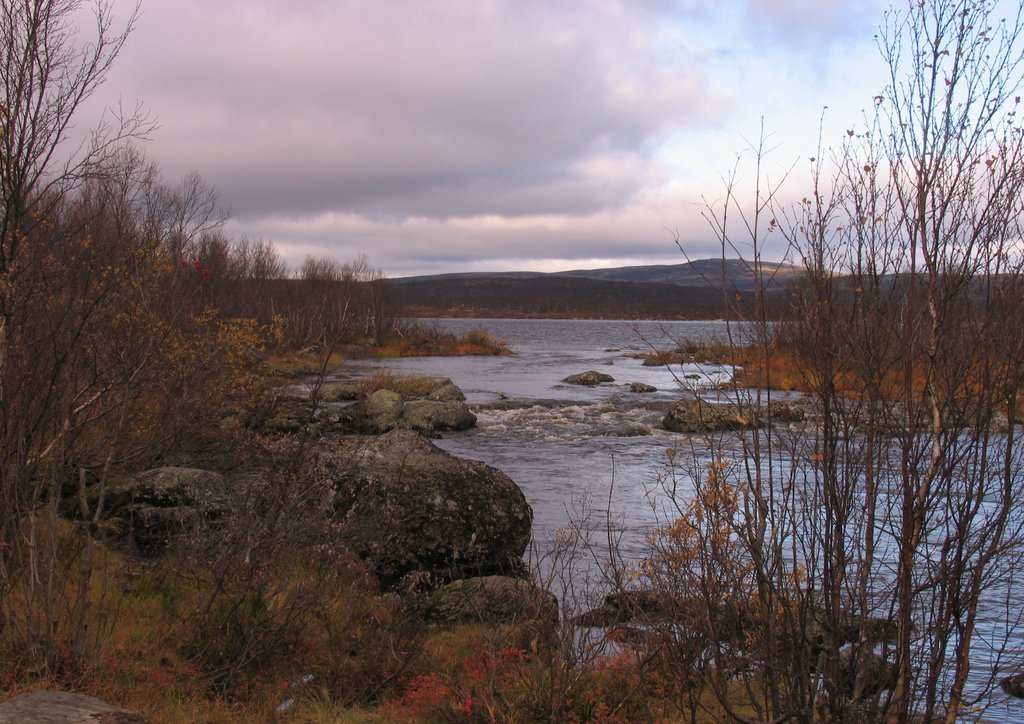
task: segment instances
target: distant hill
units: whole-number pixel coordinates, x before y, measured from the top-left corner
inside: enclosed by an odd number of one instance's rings
[[[428,281],[453,281],[491,279],[535,279],[545,277],[568,277],[612,281],[666,284],[680,286],[720,288],[723,277],[727,291],[753,291],[755,287],[753,262],[740,259],[704,259],[670,265],[653,265],[566,271],[549,273],[520,271],[504,272],[470,272],[395,278],[390,281],[396,284],[418,283]],[[762,280],[766,288],[783,286],[802,270],[799,266],[770,262],[761,262]]]
[[[658,319],[701,319],[722,317],[726,312],[725,298],[733,305],[739,293],[741,307],[752,301],[755,281],[751,264],[742,260],[726,260],[724,268],[721,260],[699,260],[691,263],[546,273],[537,272],[461,273],[391,279],[392,290],[405,315],[414,316],[524,317]],[[761,268],[763,283],[771,300],[779,299],[785,286],[799,270],[795,266],[764,263]],[[725,278],[724,291],[719,282]]]
[[[753,263],[739,259],[704,259],[679,264],[624,267],[604,269],[557,272],[555,276],[567,276],[615,281],[670,284],[680,286],[721,288],[724,279],[727,291],[753,291],[756,285]],[[765,288],[776,288],[785,285],[800,271],[801,267],[785,264],[761,262],[760,269],[761,281]]]

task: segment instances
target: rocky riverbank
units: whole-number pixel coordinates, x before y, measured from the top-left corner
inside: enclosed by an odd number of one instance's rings
[[[508,576],[526,579],[523,556],[529,544],[533,513],[520,487],[498,469],[442,451],[426,437],[442,431],[470,427],[477,420],[464,404],[462,391],[446,378],[403,379],[399,389],[380,388],[359,396],[351,387],[337,386],[317,392],[311,400],[292,399],[261,421],[251,416],[238,423],[253,429],[257,436],[301,445],[298,473],[310,497],[326,500],[347,549],[369,567],[385,589],[401,589],[410,581],[428,590],[453,581],[478,577]],[[143,557],[156,558],[193,534],[198,527],[211,528],[232,515],[232,508],[248,502],[238,495],[242,478],[253,475],[244,465],[236,475],[188,466],[167,466],[148,470],[108,485],[106,490],[107,528],[124,547]],[[281,455],[295,455],[293,445],[283,445]]]

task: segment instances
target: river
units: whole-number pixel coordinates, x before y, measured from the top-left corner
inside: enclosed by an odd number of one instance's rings
[[[739,336],[742,331],[721,321],[647,322],[587,320],[438,319],[425,322],[459,334],[482,328],[507,342],[516,354],[508,357],[428,357],[347,362],[342,376],[363,377],[383,368],[399,374],[449,376],[465,393],[479,420],[474,430],[446,434],[435,443],[453,454],[487,463],[505,472],[521,487],[534,511],[534,545],[541,556],[563,538],[559,531],[582,527],[594,544],[581,563],[590,572],[602,570],[610,531],[622,558],[632,562],[643,556],[647,531],[675,517],[657,482],[668,468],[667,451],[679,445],[679,436],[659,429],[665,406],[680,398],[683,386],[706,390],[729,376],[730,370],[714,365],[645,367],[635,355],[656,348],[672,348],[678,340],[724,340],[730,332]],[[983,721],[1024,723],[1024,704],[996,691]],[[591,388],[562,383],[568,375],[593,369],[614,376],[615,382]],[[635,381],[656,387],[655,393],[635,393],[628,388]]]
[[[380,368],[400,373],[448,376],[464,391],[479,420],[474,430],[447,434],[435,443],[453,454],[483,461],[502,470],[520,485],[534,510],[534,537],[539,541],[555,535],[586,507],[600,511],[592,524],[604,527],[603,513],[609,509],[614,526],[625,528],[624,553],[638,555],[646,530],[657,522],[648,491],[666,463],[665,450],[674,445],[677,437],[658,428],[665,411],[657,409],[680,397],[680,381],[704,387],[727,376],[721,367],[689,365],[672,373],[662,367],[647,367],[631,355],[674,345],[674,340],[722,338],[728,332],[724,322],[638,322],[598,320],[510,320],[442,319],[431,322],[459,334],[481,327],[507,342],[517,354],[507,357],[408,358],[347,363],[346,372],[357,377]],[[561,382],[568,375],[593,369],[613,376],[616,382],[588,388]],[[634,381],[650,385],[658,391],[644,394],[631,392],[627,386]]]

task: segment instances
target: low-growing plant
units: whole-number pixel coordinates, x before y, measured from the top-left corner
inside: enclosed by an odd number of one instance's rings
[[[357,391],[360,396],[366,396],[382,389],[392,390],[407,398],[416,398],[428,396],[437,386],[437,378],[399,375],[387,370],[382,370],[367,378],[360,380],[357,385]]]

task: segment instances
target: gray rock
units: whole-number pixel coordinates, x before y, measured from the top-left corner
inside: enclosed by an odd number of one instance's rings
[[[568,384],[588,386],[595,386],[602,383],[613,382],[616,380],[610,375],[592,370],[585,372],[571,375],[561,380]]]
[[[630,391],[634,393],[652,393],[657,391],[657,387],[644,383],[634,382],[629,385]]]
[[[402,419],[403,425],[422,432],[428,432],[471,429],[476,423],[477,418],[463,402],[456,401],[440,402],[428,400],[416,400],[405,403]]]
[[[457,386],[448,378],[441,378],[441,383],[428,394],[426,399],[434,401],[445,402],[450,402],[454,401],[461,402],[466,400],[465,395],[461,389]]]
[[[495,624],[535,621],[554,624],[558,622],[558,601],[554,595],[523,580],[502,576],[486,576],[455,581],[440,588],[432,594],[426,606],[424,614],[428,619],[445,623],[476,622]]]
[[[147,721],[146,717],[138,712],[114,706],[93,697],[65,692],[40,691],[20,695],[0,704],[0,724],[22,724],[26,722],[36,722],[42,724],[127,724]]]
[[[503,473],[480,462],[460,459],[438,448],[414,431],[395,430],[379,436],[326,437],[312,452],[309,473],[333,486],[335,512],[346,531],[351,547],[374,567],[385,586],[396,585],[405,574],[422,572],[442,581],[482,575],[518,573],[523,569],[522,556],[529,542],[533,513],[519,487]]]

